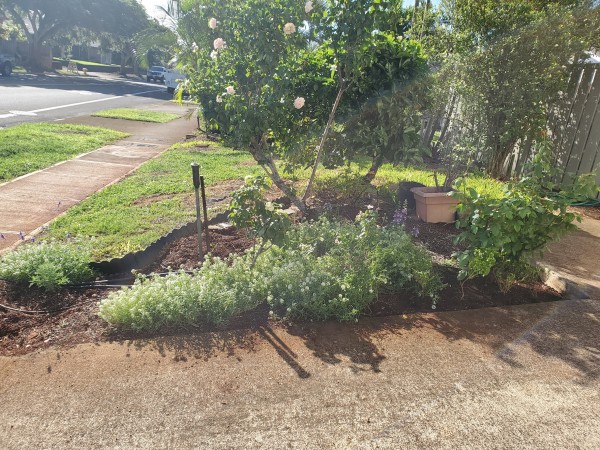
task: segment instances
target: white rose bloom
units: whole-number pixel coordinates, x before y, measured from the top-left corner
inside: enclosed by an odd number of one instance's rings
[[[294,100],[294,106],[296,109],[300,109],[304,106],[305,102],[305,100],[303,97],[299,97]]]
[[[218,38],[213,41],[214,48],[215,50],[219,50],[224,48],[226,44],[224,40],[222,38]]]
[[[222,101],[222,97],[219,95],[216,96],[216,101],[217,103],[221,103]]]
[[[290,22],[285,24],[283,29],[285,34],[288,35],[292,34],[296,32],[296,28],[294,24]]]
[[[226,89],[227,94],[232,95],[236,94],[235,93],[235,89],[231,86],[228,86]]]
[[[307,14],[311,12],[314,8],[313,6],[313,2],[311,1],[307,1],[305,4],[305,11]]]
[[[216,29],[217,27],[217,22],[216,18],[211,18],[209,21],[209,27],[212,29]]]

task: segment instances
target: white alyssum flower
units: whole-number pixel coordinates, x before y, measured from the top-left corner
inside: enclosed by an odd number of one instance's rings
[[[214,60],[216,60],[218,55],[218,52],[215,50],[214,50],[210,53],[210,57]]]
[[[294,106],[296,109],[300,109],[304,106],[305,102],[305,99],[302,97],[297,97],[294,101]]]
[[[236,91],[235,90],[233,87],[234,86],[228,86],[226,89],[226,93],[230,95],[234,95]]]
[[[304,8],[306,13],[308,14],[309,13],[314,9],[312,1],[307,1]]]
[[[198,50],[198,46],[194,41],[191,46],[191,48],[193,52],[197,52]]]
[[[296,27],[292,22],[284,24],[284,29],[283,29],[285,34],[288,35],[292,34],[296,32]]]
[[[217,28],[217,19],[215,18],[211,18],[209,21],[209,27],[214,30],[215,29]]]
[[[219,95],[216,96],[216,101],[217,103],[221,103],[222,101],[222,97]]]
[[[223,49],[225,47],[226,43],[222,38],[216,38],[213,43],[214,49],[217,50]]]

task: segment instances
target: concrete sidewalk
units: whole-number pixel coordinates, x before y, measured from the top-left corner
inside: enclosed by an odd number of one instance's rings
[[[538,262],[539,265],[547,270],[548,276],[547,283],[559,291],[565,292],[571,298],[600,298],[600,221],[587,217],[583,217],[582,223],[577,223],[578,229],[559,240],[550,244]]]
[[[600,302],[588,300],[363,320],[358,324],[314,324],[286,328],[278,326],[252,331],[227,332],[97,345],[81,345],[71,349],[51,349],[22,357],[0,358],[0,449],[43,448],[149,448],[296,448],[300,449],[345,448],[476,448],[480,449],[513,448],[600,448]]]
[[[193,132],[197,126],[195,118],[191,120],[183,118],[164,124],[150,123],[83,116],[61,122],[105,127],[129,133],[129,137],[123,140],[50,167],[18,178],[0,186],[0,230],[6,238],[0,240],[0,251],[16,244],[20,240],[19,231],[29,237],[39,231],[41,227],[90,195],[110,184],[116,182],[146,161],[154,157],[173,144],[185,138],[186,134]],[[182,114],[188,110],[173,103],[164,102],[143,106],[147,109]]]

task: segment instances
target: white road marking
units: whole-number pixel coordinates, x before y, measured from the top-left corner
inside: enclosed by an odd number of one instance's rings
[[[23,116],[34,116],[38,115],[34,112],[22,111],[14,110],[8,112],[14,116],[20,115]]]
[[[128,94],[121,96],[116,96],[100,99],[92,100],[65,105],[58,106],[46,108],[30,111],[32,113],[36,113],[45,112],[53,110],[66,108],[88,104],[107,101],[125,97],[136,96],[148,93],[155,92],[159,92],[160,90],[155,89],[153,90],[139,92],[132,94]]]
[[[5,119],[17,116],[18,115],[30,116],[34,116],[38,113],[77,106],[94,103],[107,101],[122,98],[133,96],[138,96],[143,94],[162,91],[162,89],[154,89],[152,90],[144,91],[131,94],[127,94],[122,96],[116,96],[105,98],[70,104],[46,108],[30,111],[9,111],[9,114],[0,114],[0,119]]]

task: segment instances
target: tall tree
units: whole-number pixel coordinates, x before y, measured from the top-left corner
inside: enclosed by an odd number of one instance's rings
[[[28,40],[30,47],[30,56],[29,65],[34,68],[40,68],[42,46],[63,33],[68,32],[76,28],[80,28],[95,32],[117,32],[125,28],[128,16],[135,13],[136,7],[140,7],[135,0],[57,0],[53,1],[43,0],[1,0],[0,5],[0,11],[7,15],[21,30]]]

